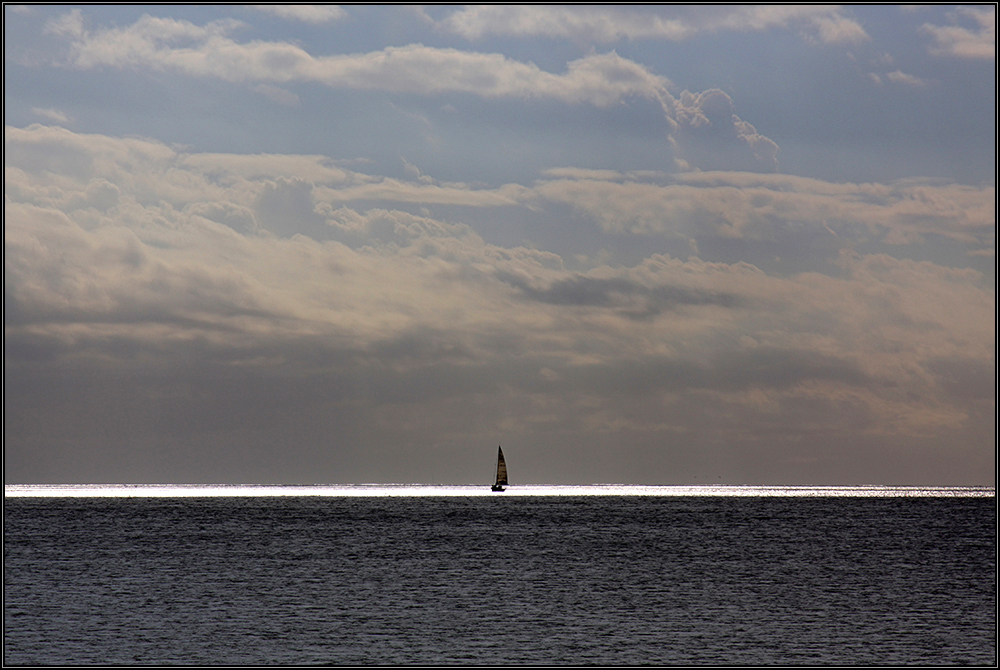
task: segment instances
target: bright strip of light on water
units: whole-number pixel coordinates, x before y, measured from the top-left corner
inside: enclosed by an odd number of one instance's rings
[[[995,497],[995,487],[846,486],[742,486],[738,485],[694,486],[656,486],[601,484],[577,486],[558,486],[536,485],[512,486],[502,493],[493,492],[487,487],[479,485],[419,485],[405,484],[317,485],[202,485],[154,484],[18,485],[5,485],[4,497],[265,497],[288,496],[371,497],[492,496],[496,497],[527,496],[699,496],[734,497]]]

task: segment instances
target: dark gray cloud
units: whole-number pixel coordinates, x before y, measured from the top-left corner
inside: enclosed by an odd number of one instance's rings
[[[706,387],[723,389],[760,388],[787,389],[807,381],[830,381],[852,386],[868,386],[877,382],[859,368],[857,364],[845,359],[810,351],[769,348],[759,348],[740,352],[729,351],[713,359],[711,376],[706,381]]]
[[[836,483],[864,468],[863,482],[962,482],[962,471],[949,464],[931,477],[901,457],[919,443],[931,461],[934,453],[926,439],[875,436],[859,441],[856,430],[877,426],[878,420],[864,404],[796,392],[801,382],[845,381],[862,389],[875,383],[848,363],[798,352],[772,351],[699,365],[681,360],[644,359],[605,365],[559,366],[557,361],[499,359],[489,363],[416,363],[395,351],[364,359],[358,352],[327,360],[309,373],[213,363],[185,364],[162,368],[85,365],[44,370],[20,366],[7,370],[5,403],[6,467],[12,482],[161,481],[281,483],[395,481],[456,483],[486,481],[490,462],[478,456],[486,444],[501,441],[510,452],[517,483],[629,481],[647,483],[692,482],[709,477],[749,483]],[[721,387],[733,392],[765,390],[785,394],[776,409],[757,408],[717,396]],[[541,363],[550,365],[547,376],[537,374]]]
[[[678,286],[656,286],[650,287],[624,277],[600,278],[576,274],[553,282],[543,288],[536,287],[522,277],[509,273],[500,272],[497,276],[502,281],[518,289],[525,298],[545,304],[561,306],[609,308],[626,317],[639,320],[653,318],[665,312],[687,307],[714,306],[729,308],[745,307],[747,301],[737,294]]]
[[[928,361],[927,366],[928,370],[934,374],[937,382],[949,393],[956,397],[986,401],[996,398],[997,383],[995,365],[990,365],[983,362],[970,359],[950,358]]]
[[[562,376],[560,382],[549,382],[546,386],[549,391],[567,392],[574,391],[592,393],[598,396],[631,397],[665,393],[710,391],[731,392],[755,389],[785,391],[809,382],[829,382],[859,387],[877,386],[879,382],[863,372],[852,362],[834,357],[800,350],[764,349],[729,353],[706,360],[691,361],[680,357],[670,358],[633,355],[623,351],[621,359],[612,363],[584,365],[558,369]]]
[[[324,218],[315,211],[315,203],[312,196],[313,184],[300,178],[280,178],[265,185],[258,198],[255,208],[256,218],[266,229],[281,237],[290,237],[296,234],[303,234],[319,240],[332,238],[332,232]]]

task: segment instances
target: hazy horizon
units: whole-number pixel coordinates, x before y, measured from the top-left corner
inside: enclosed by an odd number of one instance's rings
[[[995,7],[991,6],[586,6],[6,6],[5,15],[4,475],[6,484],[171,483],[470,483],[491,481],[497,444],[502,444],[513,484],[612,481],[629,485],[992,486],[996,479]]]

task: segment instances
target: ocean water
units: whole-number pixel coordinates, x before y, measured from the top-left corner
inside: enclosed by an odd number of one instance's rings
[[[996,501],[993,489],[728,489],[697,494],[669,487],[641,487],[642,496],[607,487],[510,490],[488,496],[471,487],[337,487],[299,491],[303,487],[236,488],[159,487],[77,487],[6,487],[4,506],[4,663],[11,664],[921,664],[996,665]]]

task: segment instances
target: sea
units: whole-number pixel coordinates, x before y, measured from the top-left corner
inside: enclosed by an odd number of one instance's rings
[[[661,665],[997,665],[997,508],[994,488],[511,486],[504,494],[469,486],[4,486],[4,665]]]

